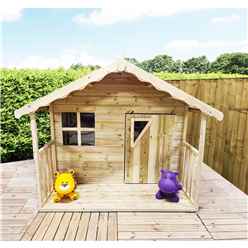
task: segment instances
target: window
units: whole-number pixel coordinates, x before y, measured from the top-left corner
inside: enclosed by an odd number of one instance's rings
[[[78,145],[77,132],[78,131],[63,131],[63,144],[66,145]]]
[[[77,127],[77,113],[72,112],[68,112],[66,113],[62,113],[62,127]]]
[[[131,119],[131,147],[135,147],[135,146],[143,136],[144,135],[151,125],[151,119],[149,118],[135,118]]]
[[[82,131],[81,134],[81,145],[86,146],[94,146],[95,144],[95,132],[93,131]]]
[[[149,122],[147,121],[134,121],[134,143],[138,137],[147,124]]]
[[[68,145],[89,146],[95,146],[95,114],[93,113],[88,113],[68,112],[63,112],[61,115],[62,129],[63,145]]]
[[[95,128],[95,117],[94,113],[80,113],[80,124],[82,128]]]

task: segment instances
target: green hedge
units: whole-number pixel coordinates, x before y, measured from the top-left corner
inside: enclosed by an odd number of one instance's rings
[[[19,120],[14,117],[14,111],[25,104],[29,103],[38,98],[47,94],[55,89],[60,87],[88,73],[92,69],[88,68],[82,68],[77,70],[71,69],[67,70],[61,69],[52,70],[14,69],[0,69],[1,95],[1,144],[0,153],[2,162],[21,160],[24,159],[32,158],[31,131],[30,132],[29,120],[27,116],[23,116]],[[213,73],[215,74],[191,74],[169,73],[162,73],[164,72],[155,74],[164,79],[189,79],[212,78],[242,77],[239,75]],[[42,146],[49,141],[49,123],[47,113],[38,113],[39,146]]]
[[[38,98],[47,94],[55,89],[60,87],[72,81],[89,72],[90,69],[84,68],[85,69],[75,70],[71,69],[67,70],[61,69],[53,70],[13,69],[0,69],[1,95],[1,144],[0,153],[2,162],[12,161],[32,158],[31,132],[30,129],[28,116],[22,116],[19,120],[14,117],[14,111],[25,104],[29,103]],[[45,144],[49,139],[49,123],[47,113],[39,113],[38,116],[39,144],[41,146]]]

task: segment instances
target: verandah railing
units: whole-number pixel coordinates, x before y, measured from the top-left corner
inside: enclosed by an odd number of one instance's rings
[[[181,177],[181,181],[183,186],[183,189],[186,194],[192,201],[195,206],[198,207],[199,183],[200,170],[199,157],[199,151],[194,147],[187,142],[183,142],[182,149]],[[56,150],[54,142],[51,141],[39,149],[38,158],[39,168],[39,172],[40,192],[42,204],[44,204],[52,192],[53,190],[54,174],[56,170]]]
[[[44,204],[50,195],[53,190],[53,180],[54,174],[56,170],[56,150],[55,145],[53,141],[50,141],[50,142],[46,144],[41,148],[39,150],[38,154],[39,174],[40,191],[41,199],[41,203]]]
[[[182,151],[182,156],[181,179],[183,187],[183,189],[186,194],[192,201],[195,206],[198,207],[199,184],[200,169],[199,158],[199,151],[194,147],[188,143],[187,142],[183,142]]]

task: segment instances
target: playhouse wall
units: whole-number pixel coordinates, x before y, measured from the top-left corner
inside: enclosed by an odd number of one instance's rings
[[[76,168],[79,183],[120,183],[124,182],[124,153],[125,121],[125,114],[130,112],[139,113],[172,113],[176,115],[177,131],[172,136],[173,141],[181,141],[182,138],[185,107],[184,103],[173,99],[166,93],[158,91],[147,83],[141,82],[132,76],[128,75],[121,77],[115,74],[111,74],[100,82],[96,82],[88,86],[83,91],[76,91],[64,99],[55,101],[50,107],[50,113],[53,120],[53,128],[56,150],[57,168],[63,170],[69,168]],[[95,146],[63,146],[62,133],[61,112],[95,112]],[[180,142],[173,142],[173,154],[170,154],[171,160],[175,163],[174,168],[179,167],[180,155]]]

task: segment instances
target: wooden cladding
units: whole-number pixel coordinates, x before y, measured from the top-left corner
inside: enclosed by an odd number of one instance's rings
[[[179,165],[179,157],[182,133],[183,123],[182,118],[174,115],[142,114],[126,114],[125,151],[125,182],[130,183],[157,183],[159,176],[160,168],[168,168],[173,170],[177,170]],[[132,141],[134,139],[133,135],[135,121],[141,121],[139,120],[147,121],[148,123],[141,132],[134,145]]]
[[[185,106],[182,102],[173,99],[166,93],[158,91],[144,83],[136,80],[126,83],[107,79],[87,87],[82,91],[76,91],[64,99],[58,100],[53,103],[54,128],[56,140],[57,154],[57,162],[59,169],[72,168],[76,169],[79,183],[124,183],[124,168],[125,114],[130,112],[143,113],[154,113],[169,114],[173,113],[177,116],[178,126],[182,125]],[[63,146],[62,130],[71,131],[61,127],[61,112],[95,113],[95,128],[87,128],[86,132],[95,131],[95,146]],[[179,142],[181,135],[181,130],[179,127],[177,136],[178,138],[175,142]],[[174,158],[179,156],[179,150],[174,150]],[[178,166],[177,158],[173,160],[174,168]],[[83,140],[83,137],[79,137]]]

